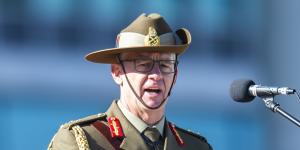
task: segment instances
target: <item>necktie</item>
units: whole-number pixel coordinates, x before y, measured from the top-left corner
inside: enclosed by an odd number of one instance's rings
[[[145,142],[149,145],[156,150],[157,150],[161,149],[162,145],[161,140],[160,131],[159,133],[158,129],[149,127],[145,129],[143,133]]]

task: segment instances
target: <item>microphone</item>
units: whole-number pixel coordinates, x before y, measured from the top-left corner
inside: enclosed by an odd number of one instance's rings
[[[287,87],[272,87],[266,86],[256,85],[254,81],[245,79],[241,79],[237,80],[234,80],[231,85],[230,90],[230,94],[233,100],[234,100],[238,102],[249,102],[251,101],[257,96],[262,98],[273,97],[277,95],[285,95],[294,94],[295,92],[295,90]]]
[[[275,113],[277,112],[278,113],[299,127],[300,127],[300,121],[281,108],[279,104],[275,102],[274,104],[274,96],[279,95],[287,95],[296,93],[298,98],[300,99],[300,95],[295,91],[297,90],[286,87],[272,87],[266,86],[256,85],[254,81],[250,80],[240,79],[232,82],[230,89],[230,94],[233,100],[237,102],[249,102],[253,100],[256,96],[261,97],[265,104],[265,106]]]

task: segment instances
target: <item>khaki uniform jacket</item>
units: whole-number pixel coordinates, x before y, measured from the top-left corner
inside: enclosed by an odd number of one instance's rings
[[[61,126],[58,132],[56,133],[48,147],[49,150],[112,150],[116,149],[133,150],[149,150],[151,149],[144,141],[142,137],[135,127],[128,121],[121,111],[117,105],[115,100],[105,114],[100,114],[91,116],[71,122]],[[205,138],[199,135],[183,129],[175,127],[175,133],[168,124],[171,122],[166,121],[164,131],[164,150],[212,150],[212,148],[207,142]],[[106,134],[109,130],[101,132],[92,124],[99,121],[106,126],[108,126],[107,121],[107,117],[115,117],[119,119],[124,136],[120,140],[120,138],[113,139]],[[182,145],[179,144],[178,139],[182,140],[184,144]]]

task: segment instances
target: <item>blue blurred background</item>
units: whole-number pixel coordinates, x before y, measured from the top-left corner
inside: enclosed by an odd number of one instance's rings
[[[251,103],[242,104],[234,102],[229,95],[229,86],[234,79],[245,78],[253,79],[256,83],[266,85],[288,86],[300,89],[299,71],[300,25],[300,1],[260,0],[193,0],[187,1],[177,0],[151,1],[131,0],[127,1],[121,0],[72,0],[0,0],[0,141],[1,149],[28,149],[33,150],[46,149],[52,137],[60,125],[68,121],[105,111],[113,99],[117,99],[119,95],[119,88],[112,80],[110,74],[110,66],[90,63],[83,59],[84,55],[94,50],[114,47],[115,38],[117,33],[143,12],[148,13],[157,12],[163,15],[174,30],[181,27],[186,27],[191,31],[193,38],[192,47],[181,57],[179,77],[167,107],[167,117],[179,126],[195,131],[206,137],[216,150],[266,150],[299,149],[300,129],[282,117],[266,109],[262,101],[258,97]],[[294,96],[279,96],[275,99],[289,112],[300,118],[300,104]]]

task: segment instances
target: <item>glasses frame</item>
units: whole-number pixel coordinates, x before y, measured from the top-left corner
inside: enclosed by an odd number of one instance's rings
[[[140,73],[150,73],[153,69],[156,63],[158,63],[159,65],[160,72],[163,74],[171,74],[176,72],[178,64],[179,63],[177,59],[173,60],[162,60],[146,59],[125,59],[123,60],[119,59],[119,60],[121,63],[126,62],[133,62],[134,67],[135,71],[139,72]],[[140,60],[151,60],[153,63],[149,70],[147,71],[139,71],[137,68],[137,64],[136,66],[137,61],[139,61]],[[166,72],[162,71],[161,66],[160,67],[161,61],[173,61],[174,63],[174,71],[172,72]]]

